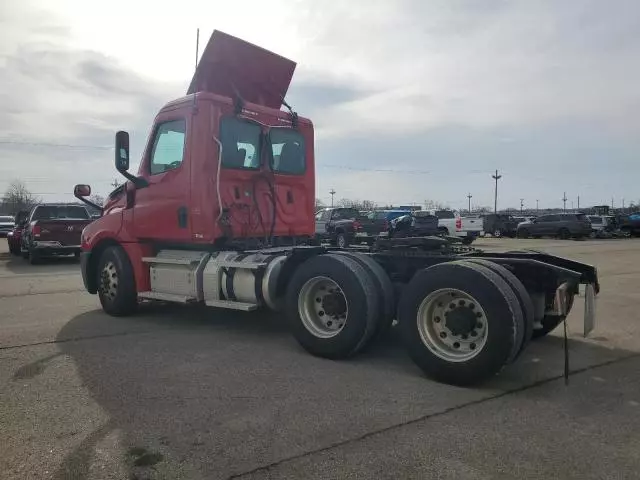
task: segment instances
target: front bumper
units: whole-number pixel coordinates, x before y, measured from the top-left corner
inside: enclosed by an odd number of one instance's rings
[[[63,245],[59,242],[55,241],[34,241],[30,248],[39,254],[44,255],[65,255],[76,254],[81,251],[81,245]]]

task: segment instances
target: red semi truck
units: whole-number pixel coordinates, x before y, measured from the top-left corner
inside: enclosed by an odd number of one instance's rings
[[[128,180],[108,197],[102,216],[83,229],[81,263],[85,289],[98,295],[104,311],[111,315],[132,315],[141,302],[157,300],[248,311],[263,308],[283,311],[293,335],[310,354],[339,360],[356,354],[390,328],[394,319],[411,358],[432,378],[447,383],[466,385],[483,381],[514,361],[533,337],[545,335],[565,319],[581,284],[586,285],[585,335],[593,328],[593,301],[599,289],[595,267],[536,251],[485,253],[443,238],[378,239],[373,246],[349,249],[325,248],[315,244],[314,203],[315,199],[314,132],[312,121],[298,116],[284,101],[295,67],[294,62],[216,30],[205,49],[186,96],[167,103],[156,116],[137,175],[129,173],[129,136],[125,131],[116,133],[116,167]],[[91,194],[89,185],[76,185],[74,192],[80,200]]]

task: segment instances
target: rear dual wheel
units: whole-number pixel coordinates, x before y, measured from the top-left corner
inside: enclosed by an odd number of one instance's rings
[[[362,350],[374,336],[387,329],[393,318],[393,293],[390,282],[382,268],[366,256],[352,253],[341,252],[312,257],[297,268],[287,288],[285,303],[288,323],[292,334],[304,349],[316,356],[333,359],[340,359],[352,356]]]
[[[456,261],[432,266],[416,274],[406,287],[400,302],[398,319],[401,334],[412,360],[430,377],[441,382],[459,385],[470,385],[482,382],[499,372],[505,365],[513,361],[522,350],[527,332],[525,313],[514,290],[497,269],[467,261]]]

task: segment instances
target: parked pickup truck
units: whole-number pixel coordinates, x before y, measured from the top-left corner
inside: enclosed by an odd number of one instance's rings
[[[344,248],[353,243],[365,243],[372,244],[382,231],[388,230],[388,224],[385,220],[376,218],[361,214],[357,209],[344,207],[333,207],[329,208],[324,208],[316,212],[315,224],[316,238],[322,241],[328,241],[333,245]]]
[[[461,217],[457,212],[450,210],[430,210],[430,215],[435,215],[438,219],[438,228],[441,233],[445,235],[460,237],[465,244],[470,244],[478,237],[483,230],[483,221],[481,217],[477,216]]]
[[[21,249],[22,255],[25,259],[29,259],[32,264],[37,263],[42,257],[56,255],[74,255],[79,258],[81,247],[81,232],[92,220],[85,206],[69,205],[58,205],[44,204],[33,207],[22,235]]]

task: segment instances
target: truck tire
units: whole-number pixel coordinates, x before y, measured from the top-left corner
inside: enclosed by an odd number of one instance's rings
[[[522,321],[522,313],[516,297],[502,277],[483,266],[462,262],[450,262],[438,264],[418,272],[405,288],[399,307],[399,326],[402,338],[413,361],[430,377],[437,381],[461,386],[477,384],[496,374],[513,359],[520,346],[517,342],[518,326]]]
[[[522,353],[532,338],[534,323],[534,309],[531,297],[522,283],[512,272],[503,266],[494,262],[482,259],[464,260],[467,262],[482,265],[501,276],[511,288],[516,296],[523,313],[523,336],[519,350],[516,355],[515,359]]]
[[[474,242],[475,238],[476,237],[469,236],[462,238],[462,244],[465,245],[470,245]]]
[[[438,230],[439,234],[447,236],[449,236],[449,230],[445,227],[439,227]]]
[[[102,253],[98,261],[97,277],[96,281],[98,286],[98,294],[103,310],[108,314],[114,316],[124,316],[132,314],[136,309],[138,304],[134,273],[131,263],[127,254],[120,246],[113,246],[105,249]]]
[[[313,257],[300,265],[296,270],[288,285],[285,300],[285,309],[289,326],[293,335],[304,349],[315,356],[332,359],[342,359],[355,355],[368,343],[375,331],[377,317],[381,304],[373,279],[362,266],[352,258],[342,255],[325,254]]]
[[[358,264],[364,268],[373,280],[376,287],[377,295],[381,302],[381,306],[376,323],[376,328],[373,336],[379,338],[386,335],[391,327],[396,313],[394,287],[389,277],[382,267],[377,262],[367,255],[355,252],[343,251],[336,251],[331,254],[337,254],[346,256],[355,260]]]

